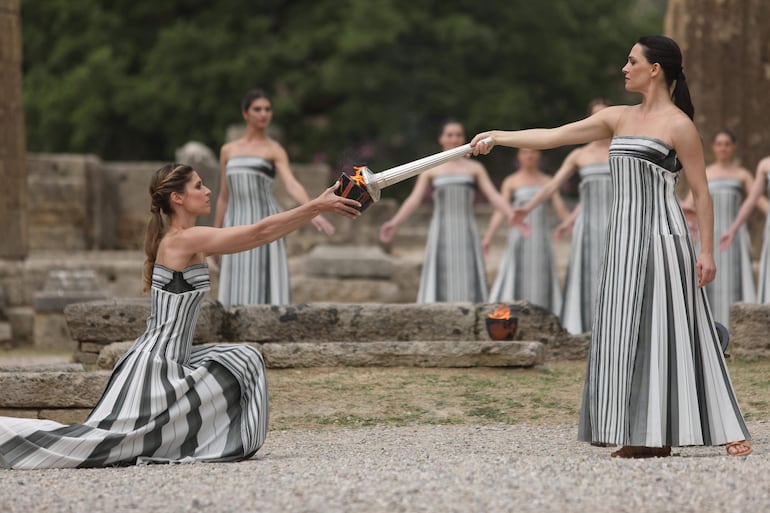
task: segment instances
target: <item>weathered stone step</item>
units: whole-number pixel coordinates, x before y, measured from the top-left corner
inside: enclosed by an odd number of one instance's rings
[[[542,364],[544,360],[544,349],[542,343],[534,341],[375,341],[362,343],[348,342],[324,342],[318,343],[308,342],[264,343],[261,347],[267,366],[273,368],[343,366],[375,366],[388,367],[399,366],[422,367],[529,367]]]
[[[110,374],[106,371],[92,371],[90,372],[24,372],[0,373],[0,408],[33,408],[37,409],[54,408],[93,408],[103,392]]]
[[[36,372],[79,372],[85,370],[83,365],[79,363],[40,363],[30,364],[0,363],[0,373],[13,373]]]
[[[454,341],[458,343],[490,341],[485,325],[486,317],[496,305],[466,303],[403,304],[383,303],[319,303],[275,306],[257,305],[236,307],[226,313],[218,302],[204,301],[195,334],[194,344],[229,341],[257,343],[351,343],[433,341]],[[150,308],[149,299],[115,299],[70,305],[65,311],[70,332],[79,343],[76,361],[94,365],[102,348],[111,343],[132,340],[143,333]],[[517,339],[543,342],[546,346],[546,358],[552,358],[550,348],[558,345],[560,349],[583,355],[588,344],[584,339],[572,336],[563,329],[555,315],[540,307],[524,302],[511,303],[518,319]]]
[[[371,341],[367,342],[307,342],[247,343],[261,350],[268,368],[366,366],[447,367],[528,367],[543,364],[545,354],[544,345],[536,341]],[[97,368],[105,370],[111,369],[131,346],[133,342],[121,342],[108,345],[101,352],[97,361]]]

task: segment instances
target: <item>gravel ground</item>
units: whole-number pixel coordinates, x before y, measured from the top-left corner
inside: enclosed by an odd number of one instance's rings
[[[548,426],[504,425],[383,427],[313,431],[272,431],[256,459],[237,463],[157,465],[101,469],[27,471],[0,470],[0,512],[111,512],[154,510],[168,513],[193,511],[222,512],[318,512],[325,511],[388,512],[411,511],[470,512],[510,511],[525,512],[768,512],[770,508],[770,422],[750,423],[755,442],[754,454],[746,458],[726,457],[723,447],[676,449],[671,459],[621,460],[609,458],[610,450],[575,442],[576,426]]]

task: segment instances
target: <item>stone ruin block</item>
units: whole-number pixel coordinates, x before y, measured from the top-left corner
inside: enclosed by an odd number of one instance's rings
[[[75,349],[77,344],[71,337],[63,312],[66,306],[73,303],[107,298],[107,293],[100,288],[95,272],[88,270],[53,270],[48,273],[48,277],[43,290],[35,293],[34,303],[35,315],[34,319],[33,338],[36,347]]]
[[[305,257],[305,272],[308,276],[339,279],[388,280],[393,276],[393,266],[390,258],[379,246],[346,246],[318,245]]]
[[[364,344],[353,342],[313,342],[266,343],[261,346],[267,367],[275,368],[354,366],[372,366],[385,367],[402,366],[425,367],[530,367],[542,364],[544,360],[543,343],[531,341],[467,341],[460,343],[454,341],[375,341]]]
[[[135,339],[144,333],[150,312],[150,298],[120,298],[106,300],[72,304],[65,308],[64,313],[72,338],[78,342],[78,350],[75,354],[76,361],[86,364],[96,364],[101,348],[114,342],[122,342]],[[196,327],[193,344],[221,342],[224,319],[224,311],[219,303],[204,299]]]
[[[96,156],[87,155],[44,154],[28,154],[27,160],[29,239],[30,249],[62,249],[79,250],[93,247],[96,235],[95,223],[99,219],[91,209],[98,203],[94,195],[96,185],[98,181],[101,161]]]
[[[369,303],[365,304],[315,303],[311,304],[273,306],[269,305],[254,305],[234,307],[228,321],[230,339],[256,342],[341,341],[354,341],[359,342],[397,340],[401,341],[420,340],[475,340],[475,307],[470,303],[400,304]]]

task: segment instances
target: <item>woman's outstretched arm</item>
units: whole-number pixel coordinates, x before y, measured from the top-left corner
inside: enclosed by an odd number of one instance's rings
[[[334,192],[339,185],[338,181],[316,198],[297,207],[265,218],[254,224],[223,228],[195,226],[186,229],[180,235],[176,244],[178,251],[187,254],[202,253],[206,255],[234,253],[254,248],[284,237],[323,212],[330,212],[351,218],[357,217],[361,213],[356,209],[361,205],[357,201],[339,196]]]

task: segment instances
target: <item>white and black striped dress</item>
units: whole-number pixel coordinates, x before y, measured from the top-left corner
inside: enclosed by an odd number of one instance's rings
[[[529,213],[526,220],[533,232],[528,236],[524,237],[518,228],[511,228],[495,281],[491,289],[488,301],[492,303],[519,300],[523,300],[538,305],[558,314],[561,308],[561,289],[556,268],[547,216],[547,204],[541,204]],[[514,191],[513,206],[518,207],[525,205],[541,188],[540,186],[528,186],[519,188]]]
[[[202,263],[176,272],[156,264],[153,275],[152,308],[145,333],[137,339],[129,351],[116,365],[101,399],[83,425],[64,425],[48,420],[0,417],[0,467],[26,469],[106,466],[151,462],[200,460],[211,461],[237,460],[250,457],[262,446],[267,433],[268,403],[266,376],[262,357],[258,349],[243,345],[225,344],[192,348],[192,338],[201,303],[209,288],[208,268]]]
[[[763,235],[763,243],[760,257],[758,282],[758,293],[757,302],[763,304],[770,303],[770,213],[767,214]],[[767,193],[770,197],[770,178],[767,182]]]
[[[218,300],[227,308],[233,305],[258,304],[288,304],[290,300],[290,286],[285,241],[281,239],[247,251],[222,256],[218,287]],[[252,224],[280,211],[276,203],[273,192],[275,169],[273,162],[259,157],[232,157],[227,162],[226,173],[229,195],[229,200],[223,226],[229,227]]]
[[[697,287],[694,252],[686,222],[675,193],[680,166],[673,149],[657,139],[626,136],[613,138],[609,155],[614,197],[609,222],[607,246],[594,321],[578,438],[583,441],[654,447],[700,445],[718,445],[750,438],[726,368],[705,291]]]
[[[564,299],[561,314],[562,326],[572,333],[581,333],[590,331],[597,296],[598,284],[606,244],[607,228],[612,199],[612,187],[609,167],[609,163],[598,163],[580,167],[580,187],[579,192],[581,209],[576,220],[572,238],[570,258],[565,285]]]
[[[729,315],[731,305],[736,302],[746,302],[753,303],[756,299],[750,252],[750,241],[748,230],[744,223],[737,233],[731,245],[726,251],[716,250],[714,255],[717,271],[716,279],[705,287],[715,321],[729,326]],[[739,210],[743,199],[744,186],[740,180],[727,178],[709,180],[708,185],[714,207],[714,232],[717,239],[728,230]]]
[[[483,255],[474,215],[475,179],[471,175],[453,174],[434,177],[432,181],[434,205],[433,216],[430,224],[417,300],[418,303],[448,302],[484,302],[487,295],[487,286]]]

